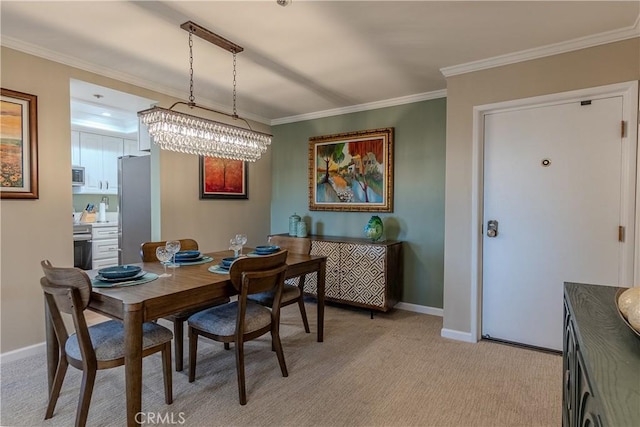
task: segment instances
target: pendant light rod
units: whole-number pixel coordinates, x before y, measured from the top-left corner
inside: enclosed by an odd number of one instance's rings
[[[241,53],[244,49],[240,46],[222,37],[199,25],[191,21],[186,21],[188,22],[183,23],[180,27],[188,32],[192,33],[203,39],[224,49],[232,53]]]

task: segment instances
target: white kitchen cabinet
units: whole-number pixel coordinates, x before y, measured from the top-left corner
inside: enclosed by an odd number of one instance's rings
[[[79,132],[80,148],[80,165],[85,167],[85,185],[81,188],[80,192],[84,193],[101,194],[117,194],[117,158],[123,155],[123,138],[116,137],[85,132]]]
[[[80,150],[80,135],[78,131],[72,131],[71,134],[71,165],[76,166],[81,165]]]
[[[138,141],[134,139],[124,139],[124,149],[123,156],[141,156],[150,155],[150,152],[140,151],[139,148]]]
[[[138,127],[138,150],[143,151],[150,152],[151,148],[151,137],[148,130],[148,128],[139,118]]]
[[[93,260],[92,265],[92,269],[100,269],[115,266],[119,265],[118,264],[117,259],[116,257],[115,262],[113,258],[107,258],[105,259]]]
[[[92,228],[92,268],[95,269],[103,268],[111,266],[117,266],[119,257],[118,256],[119,251],[118,236],[118,225],[98,226],[94,224]]]

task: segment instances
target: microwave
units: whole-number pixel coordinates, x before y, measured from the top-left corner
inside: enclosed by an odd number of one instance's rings
[[[72,166],[72,186],[84,186],[85,184],[85,168],[81,166]]]

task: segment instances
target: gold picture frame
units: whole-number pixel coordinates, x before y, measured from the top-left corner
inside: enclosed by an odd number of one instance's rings
[[[393,212],[393,142],[394,128],[381,128],[337,134],[312,137],[309,140],[309,210],[318,211]]]
[[[7,89],[1,87],[0,114],[0,198],[5,199],[38,199],[38,160],[37,137],[37,96]]]

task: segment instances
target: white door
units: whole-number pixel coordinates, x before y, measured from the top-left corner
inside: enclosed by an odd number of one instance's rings
[[[622,96],[591,100],[587,106],[577,102],[528,108],[485,115],[484,154],[484,187],[482,299],[482,336],[557,350],[562,350],[563,285],[564,281],[618,286],[623,245],[618,239],[621,216],[621,188],[623,153],[621,142]],[[488,238],[486,225],[491,220],[497,221],[497,236]],[[627,236],[628,243],[634,236]]]

